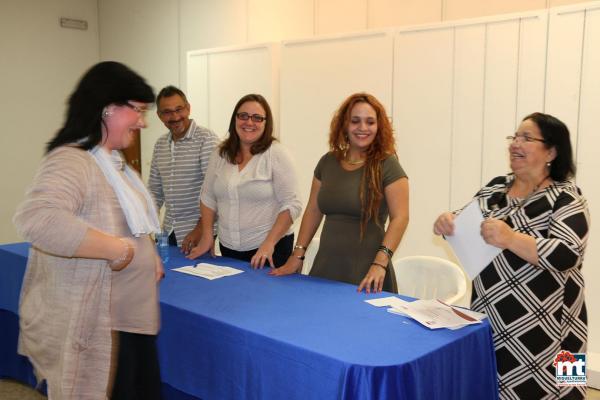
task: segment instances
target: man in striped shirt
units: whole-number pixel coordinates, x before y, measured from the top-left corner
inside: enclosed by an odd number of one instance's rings
[[[181,246],[183,252],[187,254],[197,243],[202,233],[199,208],[199,196],[211,154],[219,142],[217,135],[208,129],[197,125],[190,117],[190,106],[184,93],[174,86],[167,86],[160,91],[156,99],[158,117],[169,130],[157,140],[154,148],[148,185],[158,210],[165,204],[165,213],[162,230],[170,233],[169,240],[171,244]]]

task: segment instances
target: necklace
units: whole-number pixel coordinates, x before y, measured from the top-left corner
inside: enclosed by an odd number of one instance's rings
[[[532,191],[527,195],[523,198],[512,197],[516,202],[516,206],[513,206],[505,215],[501,216],[496,216],[500,210],[499,204],[494,204],[490,207],[491,209],[490,213],[487,216],[487,218],[494,218],[502,220],[506,220],[514,214],[521,210],[523,207],[535,193],[537,193],[540,187],[550,176],[546,175],[537,185],[534,186]],[[507,196],[510,189],[514,183],[514,179],[506,189],[503,196]]]
[[[359,165],[365,163],[366,160],[364,159],[354,159],[356,160],[351,159],[349,155],[347,149],[343,154],[344,160],[347,164],[352,165]]]
[[[530,197],[539,190],[541,186],[549,177],[549,175],[546,175],[546,176],[533,186],[532,190],[530,191],[525,195],[523,197],[519,196],[519,198],[528,198]],[[507,188],[507,192],[510,191],[515,182],[515,180],[513,180],[509,185]]]
[[[535,185],[532,191],[532,193],[534,193],[538,191],[540,187],[549,177],[549,175],[547,175],[536,185]]]
[[[346,159],[344,160],[347,164],[352,165],[359,165],[365,163],[365,160],[356,160]]]
[[[549,175],[546,175],[541,181],[534,186],[532,190],[526,197],[527,198],[531,197],[532,195],[538,191],[540,187],[549,177]]]

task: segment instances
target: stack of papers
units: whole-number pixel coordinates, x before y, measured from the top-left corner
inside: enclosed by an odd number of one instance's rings
[[[212,280],[228,276],[236,275],[244,271],[230,267],[217,265],[207,263],[200,263],[195,266],[186,266],[172,269],[175,271],[197,276],[207,279]]]
[[[423,325],[431,329],[447,328],[448,329],[458,329],[468,325],[481,323],[481,320],[486,317],[484,314],[461,308],[450,306],[439,300],[418,300],[411,302],[405,301],[397,297],[389,297],[370,300],[364,300],[370,304],[379,307],[388,306],[388,312],[410,317]]]

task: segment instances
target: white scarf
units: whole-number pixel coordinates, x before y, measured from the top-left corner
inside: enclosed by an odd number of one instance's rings
[[[110,153],[101,146],[97,146],[89,151],[113,189],[117,197],[122,210],[125,215],[127,223],[134,236],[138,237],[144,234],[157,233],[161,232],[160,225],[154,203],[146,188],[136,172],[124,163],[119,152],[114,150]],[[125,176],[131,185],[141,193],[147,202],[147,208],[143,205],[139,198],[127,183],[119,172],[117,165],[124,166],[123,171]]]

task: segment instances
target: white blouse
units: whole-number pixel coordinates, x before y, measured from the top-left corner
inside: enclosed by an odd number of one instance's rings
[[[289,210],[292,220],[296,220],[301,214],[302,204],[299,196],[296,171],[290,154],[279,142],[274,142],[265,152],[254,155],[242,170],[238,171],[238,165],[230,163],[219,155],[219,149],[215,150],[211,156],[201,193],[200,200],[207,207],[215,211],[218,220],[217,229],[219,240],[225,247],[238,251],[246,251],[258,248],[263,242],[272,228],[278,215],[283,211]],[[291,234],[293,230],[291,226],[287,233]]]

